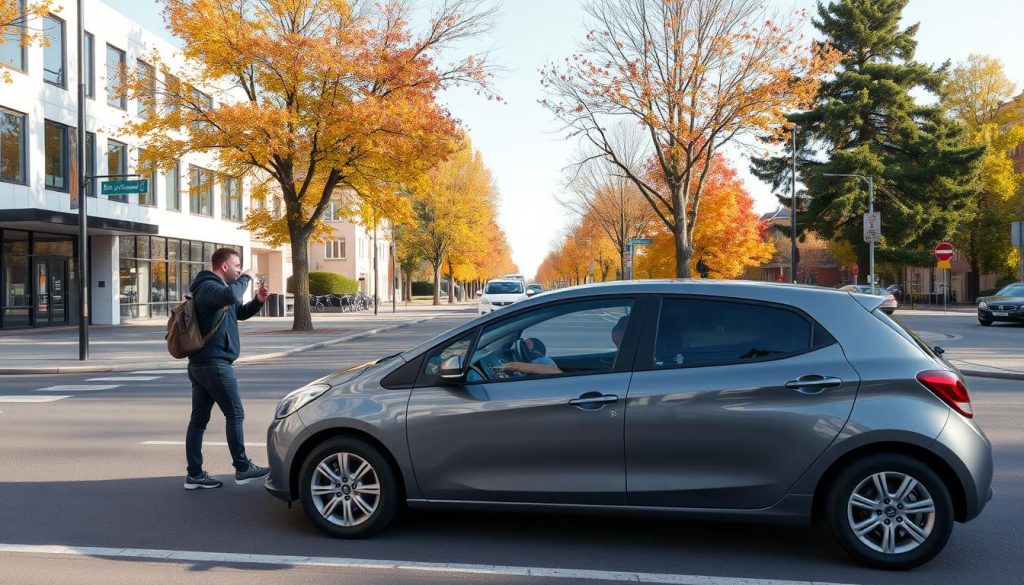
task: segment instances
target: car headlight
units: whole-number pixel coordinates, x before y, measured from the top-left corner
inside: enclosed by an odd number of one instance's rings
[[[319,397],[332,387],[327,384],[318,384],[314,383],[303,387],[293,391],[284,397],[279,403],[275,414],[275,418],[280,419],[284,418],[292,414],[305,405]]]
[[[982,309],[988,309],[988,306],[986,302],[984,301],[980,301],[978,306]]]

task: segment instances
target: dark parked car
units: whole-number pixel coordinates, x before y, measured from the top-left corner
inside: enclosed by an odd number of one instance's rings
[[[996,321],[1011,322],[1024,322],[1024,283],[1015,283],[1006,286],[998,291],[995,295],[978,298],[978,320],[981,325],[988,326]]]
[[[311,522],[334,537],[366,537],[388,526],[402,507],[607,512],[804,523],[822,518],[841,547],[864,564],[885,568],[908,568],[928,561],[943,549],[955,524],[976,518],[990,499],[993,468],[990,442],[975,421],[964,378],[933,349],[878,309],[883,298],[815,287],[701,280],[611,283],[551,291],[473,320],[414,349],[318,380],[283,398],[267,436],[272,470],[265,487],[284,501],[298,500]]]

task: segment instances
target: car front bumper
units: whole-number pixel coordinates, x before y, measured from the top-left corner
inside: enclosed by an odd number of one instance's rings
[[[308,431],[296,413],[282,419],[275,419],[270,425],[267,432],[267,448],[268,464],[271,470],[264,483],[265,489],[272,495],[286,502],[291,502],[297,499],[292,489],[293,479],[292,475],[293,461],[296,446],[301,445]],[[295,474],[300,471],[295,469]]]
[[[1012,322],[1019,322],[1024,321],[1024,311],[1020,310],[1010,311],[994,311],[991,309],[984,309],[979,307],[977,310],[978,318],[980,320],[989,321]]]

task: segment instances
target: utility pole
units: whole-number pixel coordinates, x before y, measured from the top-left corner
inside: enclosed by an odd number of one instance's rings
[[[77,0],[77,67],[78,83],[77,126],[76,133],[77,137],[76,152],[77,166],[75,179],[79,209],[79,229],[78,260],[76,268],[79,285],[79,360],[86,361],[89,357],[89,279],[88,262],[89,254],[87,230],[87,186],[85,180],[86,166],[85,162],[86,152],[85,146],[86,106],[86,84],[84,66],[84,0]]]
[[[828,173],[821,175],[828,177],[844,177],[857,178],[863,180],[868,183],[869,199],[869,213],[874,213],[873,200],[873,194],[874,190],[873,185],[873,177],[856,174],[833,174]],[[875,294],[875,243],[873,240],[869,242],[869,283],[871,287],[871,294]]]
[[[392,261],[392,296],[393,314],[397,311],[397,293],[399,286],[399,277],[397,269],[397,237],[395,224],[392,221],[391,259]]]
[[[797,155],[797,127],[794,123],[792,130],[792,149],[791,196],[791,279],[793,283],[797,282],[798,251],[797,250],[797,206],[796,177],[797,167],[796,163]]]

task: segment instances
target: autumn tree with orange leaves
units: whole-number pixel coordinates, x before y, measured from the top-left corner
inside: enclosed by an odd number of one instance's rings
[[[192,68],[173,70],[154,55],[151,63],[160,75],[125,73],[124,92],[139,102],[148,115],[126,125],[126,132],[141,138],[147,156],[140,163],[168,166],[188,152],[215,153],[224,172],[236,176],[248,175],[255,183],[253,198],[281,197],[283,214],[255,206],[242,225],[273,245],[290,243],[296,296],[293,331],[312,331],[308,302],[308,243],[322,227],[322,216],[332,197],[349,191],[381,208],[392,205],[392,195],[417,182],[426,171],[450,153],[457,131],[455,119],[435,100],[437,92],[454,85],[471,84],[488,93],[488,64],[475,54],[456,59],[449,65],[441,65],[440,53],[451,59],[452,46],[487,32],[494,12],[480,0],[442,0],[422,33],[411,30],[409,5],[399,0],[376,3],[340,0],[161,0],[169,31],[183,42],[183,55]]]
[[[568,136],[593,146],[635,184],[672,237],[676,277],[690,276],[695,234],[700,220],[710,161],[724,145],[739,138],[779,135],[784,129],[786,114],[809,105],[823,76],[835,68],[840,56],[828,46],[801,46],[798,31],[807,15],[776,18],[760,0],[590,0],[584,5],[593,25],[579,51],[564,62],[552,64],[542,71],[542,82],[549,95],[544,104],[558,118]],[[654,177],[635,168],[610,138],[608,128],[612,119],[630,120],[641,126],[649,137],[649,154],[655,158]]]
[[[705,204],[701,207],[693,240],[693,252],[690,269],[694,272],[699,261],[704,260],[710,278],[725,279],[739,277],[748,267],[759,265],[770,260],[774,253],[774,245],[762,239],[763,229],[759,217],[753,210],[753,200],[734,170],[720,154],[713,159],[704,187]],[[651,235],[653,243],[643,247],[641,255],[635,260],[634,274],[648,278],[671,277],[675,275],[676,261],[673,234],[659,224]]]
[[[54,5],[52,0],[41,0],[27,3],[22,0],[0,0],[0,52],[5,56],[24,47],[33,45],[48,46],[46,32],[39,23],[50,11],[58,9]],[[8,68],[0,68],[0,81],[7,83],[13,82]],[[10,65],[4,60],[3,65]]]

